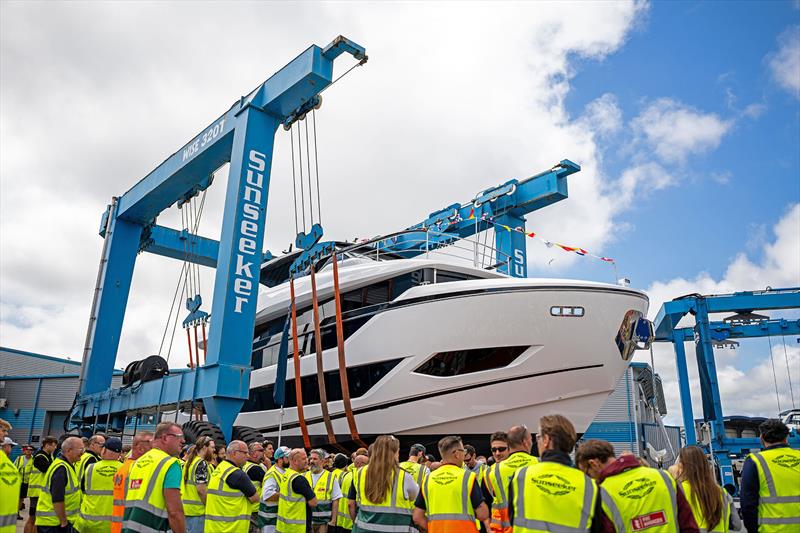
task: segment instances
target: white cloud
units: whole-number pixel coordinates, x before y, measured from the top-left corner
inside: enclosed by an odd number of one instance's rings
[[[619,130],[622,125],[622,112],[618,104],[616,96],[610,93],[606,93],[586,105],[585,112],[581,120],[585,122],[592,130],[601,135],[613,133]]]
[[[718,280],[703,272],[692,279],[678,278],[667,281],[653,283],[647,290],[651,303],[649,315],[653,319],[663,303],[679,296],[693,293],[708,294],[722,294],[746,290],[759,290],[768,287],[792,287],[800,285],[800,204],[792,204],[772,229],[773,240],[762,243],[760,248],[761,260],[754,261],[744,253],[738,254],[729,264],[723,276]],[[741,371],[744,362],[737,359],[737,351],[716,350],[716,358],[724,413],[775,416],[775,401],[772,366],[767,354],[762,355],[750,371]],[[670,423],[680,423],[679,398],[673,348],[671,344],[659,343],[654,346],[656,367],[664,382],[665,397],[672,410],[669,416]],[[789,404],[789,390],[782,347],[777,340],[773,346],[782,404],[784,408]],[[686,349],[693,395],[695,418],[702,414],[693,343],[686,343]],[[787,351],[796,397],[800,401],[800,366],[798,362],[800,349],[790,346]],[[642,361],[649,361],[649,354],[638,356]]]
[[[683,163],[689,155],[703,153],[717,148],[725,134],[729,132],[733,124],[731,120],[724,120],[714,113],[703,113],[671,98],[660,98],[648,106],[643,111],[633,122],[634,127],[648,147],[665,163]]]
[[[787,29],[778,37],[779,49],[769,60],[769,66],[773,77],[777,84],[797,98],[800,98],[800,26],[792,26]]]
[[[546,234],[598,250],[611,234],[616,201],[602,175],[594,132],[568,116],[564,103],[573,71],[571,56],[600,59],[620,48],[645,7],[642,3],[583,4],[553,3],[463,4],[455,11],[449,4],[198,4],[187,10],[185,3],[107,3],[71,4],[3,3],[0,21],[0,301],[0,338],[4,345],[56,355],[80,357],[101,246],[96,234],[101,212],[112,195],[121,194],[227,108],[234,101],[313,43],[323,46],[340,33],[367,47],[370,61],[328,90],[317,117],[324,226],[328,239],[387,233],[417,222],[428,213],[513,177],[526,178],[567,157],[584,167],[570,182],[570,200],[529,216],[529,225]],[[138,257],[117,365],[157,352],[180,263],[144,254]],[[284,249],[294,236],[288,134],[277,132],[265,243],[273,252]],[[223,171],[209,192],[201,234],[219,236],[225,179]],[[218,21],[236,20],[236,39],[225,38]],[[172,363],[186,361],[184,337],[178,336]],[[158,218],[161,225],[180,226],[174,209]],[[210,308],[211,272],[204,270],[204,300]],[[336,73],[352,64],[343,56]]]

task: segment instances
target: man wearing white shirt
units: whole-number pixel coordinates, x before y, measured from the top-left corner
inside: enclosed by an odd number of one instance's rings
[[[259,512],[262,521],[265,525],[262,529],[262,533],[276,533],[277,519],[277,510],[280,492],[279,491],[279,478],[284,472],[289,465],[289,460],[288,456],[290,449],[285,446],[281,446],[273,453],[273,464],[265,475],[264,479]]]

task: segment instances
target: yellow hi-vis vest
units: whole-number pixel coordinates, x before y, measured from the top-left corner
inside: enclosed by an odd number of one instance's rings
[[[23,475],[22,479],[22,483],[29,483],[30,476],[32,468],[32,456],[28,457],[24,455],[20,455],[14,460],[14,465]]]
[[[800,450],[784,447],[764,450],[749,455],[758,470],[759,482],[759,495],[758,516],[760,533],[769,533],[800,528]]]
[[[429,469],[422,467],[419,463],[415,463],[410,461],[404,461],[398,466],[410,474],[418,486],[422,487],[425,476]]]
[[[195,457],[192,462],[183,466],[181,480],[181,498],[183,505],[185,516],[190,517],[205,515],[205,505],[202,501],[197,488],[196,473],[197,468],[201,461],[204,461],[199,457]]]
[[[120,465],[118,460],[102,460],[88,465],[83,482],[84,488],[80,511],[80,518],[75,527],[82,533],[104,533],[109,531],[110,524],[113,520],[113,497],[114,477]]]
[[[11,461],[4,451],[0,450],[0,488],[2,488],[2,498],[0,498],[0,533],[14,533],[16,529],[17,513],[19,505],[19,497],[23,475]]]
[[[220,464],[211,475],[208,486],[205,519],[205,532],[210,533],[247,533],[250,525],[251,504],[240,490],[229,487],[226,482],[229,476],[234,472],[240,469],[230,462],[226,461]]]
[[[351,530],[354,525],[349,513],[349,501],[347,496],[353,483],[353,473],[347,470],[343,470],[339,479],[339,481],[343,497],[338,502],[338,510],[336,523],[337,527],[349,530]]]
[[[93,452],[85,451],[81,456],[76,466],[76,470],[78,477],[79,482],[82,482],[89,464],[91,464],[100,460],[97,456],[92,453]]]
[[[277,523],[278,501],[266,502],[260,499],[258,515],[261,527],[268,526],[275,526]],[[280,480],[283,473],[274,465],[272,465],[265,475],[263,486],[267,485],[268,480],[272,480],[279,489],[280,485]]]
[[[630,533],[644,529],[651,533],[672,533],[678,530],[677,492],[678,488],[674,479],[667,472],[647,467],[636,467],[605,479],[600,486],[600,493],[603,511],[615,526],[618,533],[626,532]]]
[[[242,468],[245,473],[249,473],[251,468],[260,468],[266,472],[262,464],[254,463],[248,460]],[[256,489],[256,491],[260,496],[262,491],[263,481],[263,477],[261,482],[251,480]],[[259,508],[259,501],[251,504],[250,508],[252,513],[257,513]]]
[[[28,492],[27,494],[29,498],[38,498],[40,492],[43,488],[45,476],[46,473],[42,473],[38,468],[32,466],[31,472],[29,480]],[[38,455],[42,455],[48,458],[49,463],[52,463],[52,457],[44,451],[40,450],[33,454],[32,462]]]
[[[412,511],[409,501],[405,496],[404,487],[404,477],[410,475],[399,467],[395,470],[391,486],[387,491],[382,501],[374,502],[367,499],[366,492],[366,481],[369,464],[356,470],[354,476],[354,483],[356,491],[356,500],[358,511],[353,527],[353,533],[367,532],[403,531],[403,527],[407,528],[411,527],[412,521],[411,517]]]
[[[307,516],[306,501],[303,496],[294,492],[291,487],[294,477],[303,475],[296,471],[288,467],[280,478],[279,488],[280,492],[276,529],[279,533],[306,533]]]
[[[317,506],[312,509],[312,524],[318,525],[322,524],[326,524],[331,520],[333,503],[332,497],[334,476],[330,471],[323,470],[319,476],[316,483],[313,483],[313,474],[310,470],[303,475],[307,479],[313,490],[317,499]]]
[[[511,523],[509,517],[507,488],[516,471],[524,467],[539,463],[537,458],[525,452],[514,452],[506,459],[492,466],[485,474],[487,488],[491,493],[493,498],[490,527],[493,532],[511,533]]]
[[[541,531],[575,532],[589,531],[593,519],[598,490],[593,480],[577,469],[554,462],[541,462],[519,469],[513,477],[514,495],[513,507],[514,513],[512,526],[515,533],[525,533]]]
[[[157,448],[152,448],[133,463],[128,475],[128,489],[125,499],[125,508],[122,526],[122,533],[167,531],[169,529],[168,516],[163,490],[164,481],[167,471],[175,464],[179,464],[178,459]]]
[[[67,483],[65,487],[65,498],[64,503],[66,516],[69,523],[74,524],[77,520],[81,502],[81,496],[77,473],[73,467],[61,458],[57,458],[51,464],[45,476],[44,487],[40,493],[38,502],[35,522],[35,526],[58,526],[60,522],[55,510],[51,493],[52,476],[58,468],[64,468],[67,475]]]
[[[709,531],[723,533],[727,533],[729,529],[730,517],[730,497],[723,489],[718,487],[720,499],[723,501],[723,511],[719,522],[713,528],[709,528],[702,511],[699,501],[693,493],[691,486],[688,481],[682,481],[681,487],[690,506],[696,522],[701,533],[705,533]]]
[[[425,501],[429,533],[471,532],[477,533],[477,528],[475,514],[471,504],[470,495],[474,485],[477,481],[477,476],[472,472],[461,467],[446,463],[426,477],[422,489],[422,494]]]

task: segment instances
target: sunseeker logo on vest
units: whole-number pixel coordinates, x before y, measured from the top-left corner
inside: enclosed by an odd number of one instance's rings
[[[431,479],[439,485],[447,485],[451,483],[456,480],[456,476],[453,474],[448,472],[444,472]]]
[[[530,479],[531,484],[547,494],[554,496],[561,496],[566,495],[575,491],[578,488],[565,478],[556,474],[544,474],[539,476],[535,476]]]
[[[783,454],[778,456],[771,460],[771,462],[780,466],[792,469],[796,469],[800,464],[800,456],[791,455],[787,454]]]
[[[640,499],[646,496],[652,492],[656,485],[656,481],[643,477],[632,480],[623,486],[622,490],[618,492],[619,496],[630,499]]]
[[[8,463],[4,462],[0,462],[0,479],[5,485],[10,486],[16,484],[21,474],[13,464],[9,461]]]
[[[235,265],[233,287],[233,291],[235,295],[234,308],[234,313],[242,313],[242,306],[251,301],[256,286],[255,279],[256,274],[260,273],[260,260],[256,261],[253,257],[262,252],[257,249],[257,239],[261,221],[261,209],[264,180],[264,172],[266,168],[266,155],[255,150],[250,150],[248,158],[248,167],[246,173],[246,181],[240,201],[241,211],[240,223],[237,229]]]

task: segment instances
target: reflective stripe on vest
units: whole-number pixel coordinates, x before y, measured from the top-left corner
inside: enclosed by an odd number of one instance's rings
[[[81,530],[96,527],[105,527],[105,522],[113,521],[113,493],[114,477],[120,465],[118,461],[102,460],[89,465],[85,474],[83,498],[81,504],[80,512],[81,520],[85,522],[81,524]]]
[[[246,533],[249,527],[251,514],[250,510],[251,504],[240,490],[229,487],[226,481],[231,474],[240,469],[226,460],[214,472],[209,480],[205,513],[205,532],[210,533],[220,533],[235,532]]]
[[[477,533],[474,511],[470,499],[470,495],[477,476],[472,472],[454,465],[445,464],[426,477],[422,492],[426,503],[426,512],[428,523],[428,529],[430,533],[457,531]]]
[[[242,468],[244,472],[249,474],[250,469],[256,467],[265,470],[261,464],[254,463],[248,460]],[[261,482],[250,479],[255,487],[257,492],[260,497],[263,484],[263,477]],[[251,513],[257,513],[259,508],[259,502],[251,503]]]
[[[411,517],[412,511],[409,505],[403,489],[405,476],[409,474],[398,467],[394,473],[391,490],[388,490],[382,502],[374,502],[367,499],[365,494],[366,488],[366,475],[369,465],[356,470],[354,481],[358,511],[354,524],[354,529],[356,525],[360,530],[380,532],[408,532],[411,525]]]
[[[646,467],[636,467],[605,479],[600,487],[600,495],[604,511],[614,524],[618,532],[625,531],[629,533],[635,530],[634,524],[643,525],[646,521],[650,533],[668,532],[675,531],[678,524],[676,483],[666,472]],[[628,493],[638,497],[634,499],[628,498]],[[666,494],[662,491],[666,485]]]
[[[507,488],[514,474],[521,468],[538,463],[538,458],[524,452],[515,452],[505,460],[495,464],[486,474],[486,484],[493,497],[490,526],[493,531],[511,533],[511,523],[509,518]]]
[[[36,526],[58,526],[60,521],[55,512],[51,491],[52,489],[52,478],[56,470],[60,468],[64,468],[66,473],[67,481],[65,488],[64,503],[65,509],[65,513],[69,522],[74,523],[78,515],[81,503],[81,496],[77,473],[71,465],[59,457],[53,461],[48,470],[45,476],[44,488],[40,492],[35,522]]]
[[[318,525],[328,523],[332,516],[332,495],[334,475],[324,469],[320,474],[315,484],[313,481],[313,472],[307,471],[304,475],[311,486],[317,499],[317,506],[312,509],[312,523]]]
[[[538,531],[555,531],[563,533],[575,533],[589,530],[594,513],[597,490],[595,482],[577,469],[554,462],[541,462],[518,470],[512,481],[515,485],[514,515],[513,528],[515,532]],[[579,516],[575,511],[580,508]]]
[[[759,499],[758,512],[760,533],[770,533],[784,530],[786,525],[800,525],[800,451],[785,447],[764,450],[750,455],[759,473]]]
[[[167,511],[163,493],[163,482],[167,472],[178,460],[159,449],[152,448],[133,463],[129,473],[127,481],[128,489],[125,500],[125,508],[122,529],[126,531],[134,531],[142,533],[148,533],[154,531],[164,531],[168,529]]]
[[[295,493],[291,487],[293,478],[302,475],[288,467],[279,480],[279,490],[280,494],[276,530],[282,533],[306,533],[307,514],[305,498]]]
[[[267,526],[273,526],[277,524],[278,501],[268,502],[261,500],[259,504],[259,509],[258,514],[260,521],[262,527]],[[266,487],[268,480],[273,480],[277,487],[279,493],[280,483],[280,478],[282,474],[274,464],[267,472],[265,475],[263,486]]]
[[[38,498],[40,492],[43,487],[46,472],[42,473],[39,469],[32,465],[31,473],[29,478],[28,495],[29,498]],[[52,457],[48,454],[41,450],[40,450],[35,453],[31,462],[33,463],[33,459],[40,455],[48,459],[48,467],[52,462]]]
[[[349,501],[347,496],[353,483],[353,473],[349,471],[343,471],[340,477],[340,486],[343,497],[338,502],[338,510],[336,524],[338,527],[351,530],[354,525],[349,513]]]
[[[197,468],[202,460],[200,457],[194,457],[192,462],[184,466],[182,470],[181,483],[181,498],[186,516],[203,516],[205,513],[205,505],[202,501],[197,488],[196,475]]]
[[[688,481],[682,481],[681,486],[686,499],[689,504],[698,527],[702,533],[707,533],[709,529],[698,500]],[[709,531],[723,533],[727,533],[729,528],[730,511],[730,507],[727,493],[722,488],[717,487],[721,499],[723,503],[722,513],[719,522]]]
[[[17,513],[19,505],[19,496],[22,483],[23,475],[10,460],[2,449],[0,452],[0,487],[2,487],[3,496],[0,500],[0,533],[14,533],[16,529]]]

